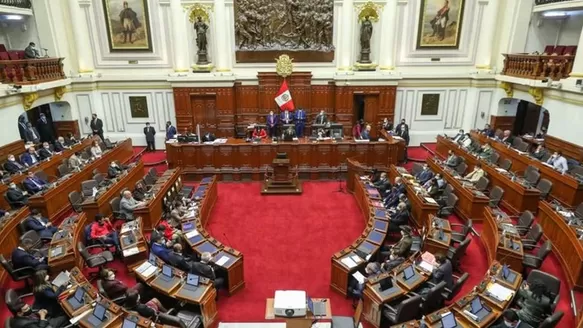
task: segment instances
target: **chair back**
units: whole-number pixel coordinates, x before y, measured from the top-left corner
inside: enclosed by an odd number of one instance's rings
[[[508,159],[502,159],[504,160],[500,161],[500,165],[499,163],[500,168],[505,169],[503,170],[509,171],[512,165],[512,161]]]
[[[110,149],[115,147],[115,146],[107,137],[104,141],[103,139],[104,144],[105,144],[107,149]]]
[[[152,178],[156,178],[158,177],[158,173],[156,169],[154,168],[150,168],[148,172],[148,175],[152,177]]]
[[[525,179],[529,184],[533,186],[537,185],[538,182],[540,178],[540,174],[538,170],[528,170],[528,167],[527,170],[525,172]],[[531,167],[530,164],[529,167]]]
[[[68,194],[68,198],[71,205],[76,212],[80,212],[81,211],[81,207],[80,206],[83,201],[82,194],[77,191],[73,191]]]
[[[108,298],[110,298],[108,294],[106,292],[103,286],[103,282],[102,279],[98,279],[96,283],[99,293],[104,296]]]
[[[536,256],[541,262],[541,264],[544,260],[552,250],[552,242],[549,240],[547,240],[539,249],[536,254]]]
[[[43,242],[41,238],[39,233],[33,230],[30,230],[21,235],[21,236],[19,240],[22,241],[26,239],[28,239],[32,242],[33,248],[40,248],[43,244]]]
[[[362,299],[360,299],[354,312],[353,317],[354,328],[358,328],[360,324],[361,317],[363,309],[363,303]]]
[[[485,191],[487,188],[489,184],[489,179],[483,176],[476,182],[475,186],[476,190],[481,191]]]
[[[498,186],[494,186],[491,191],[490,194],[490,206],[493,207],[497,207],[499,204],[504,194],[504,190]]]
[[[58,170],[59,174],[61,177],[64,176],[70,172],[68,165],[64,164],[62,164],[58,166]]]
[[[541,193],[540,198],[544,200],[545,199],[547,198],[552,188],[553,184],[550,180],[546,179],[542,178],[544,179],[540,179],[540,180],[536,187],[540,192]]]
[[[466,238],[463,242],[458,245],[458,247],[454,249],[450,260],[452,262],[452,266],[459,262],[461,258],[465,255],[467,249],[471,241],[471,239],[470,238]]]
[[[121,199],[120,197],[116,197],[111,200],[110,201],[110,205],[112,212],[119,212],[120,210],[120,205]]]
[[[546,152],[541,159],[542,162],[546,162],[551,156],[552,154],[548,152]]]
[[[575,215],[579,218],[583,218],[583,202],[579,204],[575,210]]]
[[[534,241],[535,244],[538,243],[542,236],[543,232],[542,228],[540,224],[537,223],[533,225],[527,233],[525,238],[530,240]]]
[[[98,184],[96,180],[87,180],[82,182],[82,192],[84,196],[89,197],[93,195],[93,188],[97,188]]]
[[[415,176],[420,173],[423,169],[423,165],[420,163],[415,162],[412,166],[411,173],[414,177]]]
[[[146,186],[151,186],[155,184],[156,180],[156,179],[152,177],[149,174],[144,176],[143,181]]]
[[[421,295],[417,295],[412,297],[405,300],[401,303],[397,312],[395,322],[398,323],[404,322],[415,319],[419,317],[420,311],[420,307],[422,300]]]
[[[41,171],[36,172],[35,175],[38,178],[44,181],[49,182],[49,177],[45,172],[41,170]]]
[[[450,300],[454,298],[459,292],[461,289],[461,288],[465,282],[468,278],[470,273],[466,272],[464,274],[457,279],[454,283],[452,287],[451,293],[448,295],[447,299]]]
[[[519,146],[518,145],[517,149],[522,152],[527,152],[530,146],[530,144],[526,142],[521,142]]]
[[[490,162],[493,164],[497,164],[500,158],[500,156],[497,152],[493,151],[490,157]]]
[[[447,184],[445,187],[443,195],[446,196],[453,193],[454,189],[454,188],[451,184]]]
[[[29,229],[28,229],[26,221],[27,221],[27,218],[24,219],[20,221],[18,227],[19,225],[19,230],[21,235],[25,234]]]
[[[464,224],[462,228],[462,232],[464,236],[464,238],[468,235],[471,230],[473,226],[473,222],[472,219],[468,219],[465,224]]]
[[[569,173],[579,179],[583,179],[583,167],[579,165],[575,165],[577,166],[573,166],[570,170]]]
[[[99,186],[100,185],[105,181],[104,175],[103,177],[103,174],[99,173],[98,173],[93,176],[93,180],[95,180]]]
[[[454,193],[450,193],[447,198],[446,202],[448,207],[450,207],[454,208],[456,205],[459,199]]]
[[[5,294],[5,302],[9,309],[12,309],[12,307],[17,305],[20,301],[21,303],[20,297],[19,297],[17,292],[13,289],[8,289]],[[13,315],[17,313],[12,313]],[[11,310],[10,310],[11,312],[13,311]]]
[[[462,175],[466,172],[468,165],[465,163],[460,163],[455,169],[458,174]]]
[[[100,172],[97,168],[93,170],[92,173],[94,175],[101,173]]]
[[[429,292],[425,295],[425,299],[422,305],[422,313],[426,314],[434,311],[442,306],[443,298],[442,294],[446,286],[446,281],[442,281],[430,288]]]
[[[534,217],[533,213],[527,210],[522,213],[518,219],[518,225],[523,227],[526,228],[530,228],[534,221]]]
[[[86,151],[82,151],[84,152],[81,152],[81,159],[86,160],[92,159],[91,158],[91,154]]]
[[[85,263],[87,260],[87,259],[91,257],[91,256],[85,246],[82,242],[78,242],[77,245],[78,251],[81,255]]]
[[[562,311],[557,311],[540,323],[539,328],[553,328],[557,326],[559,322],[562,318],[564,314]]]
[[[552,298],[558,296],[560,292],[561,281],[556,277],[548,273],[541,271],[537,269],[533,269],[529,274],[527,278],[527,283],[531,283],[536,280],[540,280],[546,287]]]
[[[517,137],[513,139],[512,146],[513,148],[518,149],[522,143],[522,142],[521,138]]]

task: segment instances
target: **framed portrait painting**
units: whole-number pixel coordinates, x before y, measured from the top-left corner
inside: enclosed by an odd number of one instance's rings
[[[102,0],[103,4],[106,23],[109,46],[111,52],[145,52],[152,51],[152,47],[150,26],[148,17],[148,0]]]
[[[147,97],[145,96],[129,96],[129,100],[131,117],[134,118],[148,118],[149,116],[148,104]]]
[[[440,95],[441,94],[423,94],[422,97],[421,115],[425,116],[430,115],[428,116],[433,116],[438,114]]]
[[[467,0],[421,0],[417,41],[417,49],[458,49],[460,40],[465,2]]]

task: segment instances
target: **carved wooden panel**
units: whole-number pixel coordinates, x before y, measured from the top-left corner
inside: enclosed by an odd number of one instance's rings
[[[497,129],[508,130],[512,131],[514,127],[515,116],[497,116],[491,115],[490,124],[493,129]]]
[[[54,121],[53,123],[55,130],[57,136],[61,136],[65,137],[68,133],[72,133],[76,138],[80,138],[80,132],[78,120],[71,120],[69,121]]]

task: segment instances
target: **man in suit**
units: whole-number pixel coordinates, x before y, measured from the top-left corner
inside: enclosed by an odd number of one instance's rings
[[[17,173],[17,172],[26,170],[25,166],[20,163],[16,160],[15,156],[11,154],[9,154],[7,160],[7,161],[4,165],[5,170],[9,173],[12,174]]]
[[[479,132],[484,135],[485,135],[490,138],[493,138],[495,135],[495,131],[491,128],[490,124],[485,124],[485,125],[484,129]]]
[[[480,159],[487,161],[490,161],[493,153],[494,152],[490,144],[488,142],[481,147],[481,151],[479,155]]]
[[[135,186],[134,190],[132,194],[133,198],[139,201],[144,201],[146,198],[147,191],[142,181],[139,181]]]
[[[201,255],[201,262],[193,262],[192,265],[191,273],[197,274],[197,275],[205,277],[213,281],[215,288],[220,289],[224,284],[224,279],[216,277],[215,271],[211,263],[212,257],[211,253],[207,252],[203,252]]]
[[[390,208],[396,206],[399,202],[399,196],[405,192],[405,186],[402,181],[401,177],[396,177],[391,192],[387,194],[387,195],[383,200],[383,202],[386,208]]]
[[[296,134],[298,138],[300,138],[304,136],[304,130],[305,126],[306,118],[307,117],[305,112],[302,108],[298,108],[295,115],[295,120]]]
[[[40,135],[38,131],[35,127],[33,127],[31,122],[27,122],[27,128],[25,132],[25,140],[26,142],[30,142],[36,144],[40,141]]]
[[[434,173],[430,170],[427,164],[424,164],[423,169],[423,170],[416,175],[415,178],[418,180],[419,184],[423,185],[428,181],[434,177]]]
[[[40,57],[40,56],[39,52],[35,49],[36,46],[34,42],[30,42],[28,46],[25,49],[24,54],[24,58],[27,59],[36,59]]]
[[[19,299],[15,304],[7,304],[13,315],[9,320],[11,328],[57,328],[66,327],[69,323],[69,318],[65,316],[49,317],[47,309],[39,309],[35,314],[30,306]]]
[[[505,130],[503,133],[503,138],[500,140],[504,143],[512,145],[514,138],[511,134],[511,131],[509,130]]]
[[[555,170],[556,170],[564,174],[568,171],[568,164],[566,158],[563,156],[561,151],[557,151],[559,152],[555,152],[547,161],[547,164],[551,164]]]
[[[405,163],[408,161],[407,148],[410,142],[409,129],[408,125],[406,123],[405,119],[402,119],[400,124],[395,128],[395,134],[405,140]]]
[[[92,114],[92,119],[90,123],[90,127],[91,127],[93,135],[98,135],[101,139],[101,141],[105,140],[104,136],[103,135],[103,124],[102,120],[97,117],[97,114]]]
[[[459,164],[459,160],[458,155],[457,157],[451,149],[449,150],[448,151],[448,156],[445,164],[450,167],[455,167]]]
[[[528,323],[522,322],[514,309],[508,309],[503,312],[502,318],[499,319],[497,323],[490,327],[492,328],[533,328]]]
[[[400,124],[397,125],[395,129],[396,134],[400,136],[401,136],[402,132],[404,131],[408,131],[409,129],[408,124],[406,124],[406,120],[404,119],[402,119]]]
[[[373,183],[374,187],[378,190],[382,197],[385,197],[390,190],[391,189],[391,185],[386,172],[382,172],[384,173],[381,173],[380,177],[377,181]]]
[[[68,160],[68,165],[71,170],[78,170],[83,166],[85,161],[84,160],[80,158],[79,153],[73,153]]]
[[[174,139],[176,134],[177,134],[177,130],[173,125],[172,127],[171,121],[167,121],[166,124],[166,140]]]
[[[54,147],[54,152],[60,153],[66,150],[66,149],[70,149],[70,147],[66,145],[65,140],[62,136],[59,136],[55,142]]]
[[[53,142],[55,138],[52,123],[49,122],[46,117],[44,113],[41,113],[40,116],[39,120],[37,122],[37,128],[40,134],[40,137],[41,141],[46,142]]]
[[[120,202],[120,212],[125,215],[125,216],[127,220],[134,220],[134,216],[133,214],[135,209],[143,206],[146,204],[143,202],[139,202],[137,201],[132,197],[132,193],[128,190],[127,190],[123,192],[123,196]]]
[[[23,140],[27,141],[26,135],[27,127],[26,121],[23,113],[18,119],[18,126],[20,137]]]
[[[179,243],[175,243],[172,248],[172,252],[170,252],[168,256],[169,262],[169,264],[181,270],[186,272],[190,272],[191,270],[191,266],[183,255],[182,252],[182,245]]]
[[[385,117],[383,120],[382,125],[382,129],[383,129],[388,132],[393,130],[393,123],[390,121]]]
[[[462,141],[465,137],[464,130],[462,129],[460,129],[458,133],[451,139],[455,142],[458,143]]]
[[[48,182],[36,176],[34,172],[30,171],[29,170],[27,178],[23,181],[24,188],[32,195],[37,193],[41,191],[46,188]]]
[[[54,152],[51,150],[48,142],[43,142],[42,148],[39,151],[39,155],[41,160],[43,160],[51,158],[53,156]]]
[[[483,176],[484,178],[485,173],[481,166],[482,165],[478,162],[475,166],[473,171],[468,174],[463,179],[473,184],[476,184]]]
[[[31,214],[25,221],[26,228],[29,230],[34,230],[39,234],[41,238],[51,238],[58,231],[57,227],[52,226],[52,224],[47,218],[43,218],[41,213],[36,209],[32,209]]]
[[[293,122],[293,114],[291,113],[286,109],[282,114],[281,112],[281,117],[280,119],[282,124],[292,124]]]
[[[366,140],[370,140],[371,126],[367,124],[364,129],[361,133],[361,139]]]
[[[30,146],[27,150],[22,156],[22,160],[23,164],[27,167],[30,167],[39,163],[40,161],[40,157],[33,146]]]
[[[113,244],[115,247],[118,254],[122,251],[121,250],[118,233],[113,226],[108,218],[101,214],[97,214],[95,217],[95,222],[92,223],[90,231],[90,238],[94,240],[100,240],[106,244]]]
[[[145,151],[149,151],[153,152],[156,150],[155,143],[155,135],[156,133],[155,128],[152,127],[148,121],[146,125],[143,130],[146,140],[147,146]]]
[[[392,245],[388,246],[382,246],[379,255],[379,262],[384,261],[389,254],[394,254],[398,257],[404,258],[408,256],[411,249],[413,243],[412,234],[412,230],[410,226],[406,225],[400,226],[401,239],[396,243]]]
[[[25,191],[23,191],[19,188],[18,188],[14,182],[11,182],[7,191],[5,195],[9,203],[14,207],[19,208],[27,204],[28,202],[28,193]]]
[[[407,225],[409,221],[409,212],[405,203],[399,203],[397,206],[397,210],[391,217],[389,221],[389,231],[395,232],[400,230],[401,226]]]
[[[170,264],[170,256],[171,250],[164,243],[164,241],[160,236],[156,235],[151,238],[151,252],[161,259],[166,263]]]
[[[316,117],[314,121],[314,124],[326,124],[328,121],[327,116],[324,110],[321,110],[319,114]]]
[[[268,133],[271,138],[275,137],[277,135],[277,131],[278,117],[272,112],[274,111],[270,111],[267,117],[266,121],[267,125]]]
[[[405,261],[405,257],[400,255],[395,252],[391,252],[388,259],[381,265],[382,269],[386,272],[388,272],[394,269],[399,266]]]
[[[21,241],[19,246],[12,251],[11,257],[11,261],[14,269],[18,269],[26,267],[31,267],[36,270],[48,269],[47,258],[41,257],[36,257],[30,252],[33,248],[33,244],[32,240],[26,238]]]
[[[545,156],[547,156],[548,152],[543,144],[539,144],[535,150],[532,154],[532,156],[540,161],[542,161]]]
[[[119,167],[116,162],[112,161],[110,164],[110,166],[108,168],[108,178],[111,179],[115,178],[123,172],[122,168]]]
[[[432,274],[432,281],[434,284],[438,284],[442,281],[446,281],[446,288],[451,290],[453,286],[453,268],[451,263],[444,254],[440,253],[435,253],[435,267]]]

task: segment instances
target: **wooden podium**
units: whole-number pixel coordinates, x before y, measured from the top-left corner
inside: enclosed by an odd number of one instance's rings
[[[314,320],[317,319],[308,311],[306,315],[301,317],[279,317],[275,316],[274,309],[274,299],[269,297],[266,301],[265,320],[284,320],[287,328],[311,328]],[[313,299],[313,301],[326,301],[326,315],[317,318],[319,320],[328,321],[332,319],[332,314],[331,310],[330,299]]]
[[[300,194],[303,192],[301,184],[298,178],[298,172],[290,173],[290,161],[286,153],[278,153],[272,163],[273,174],[269,176],[267,171],[262,187],[261,194]]]

